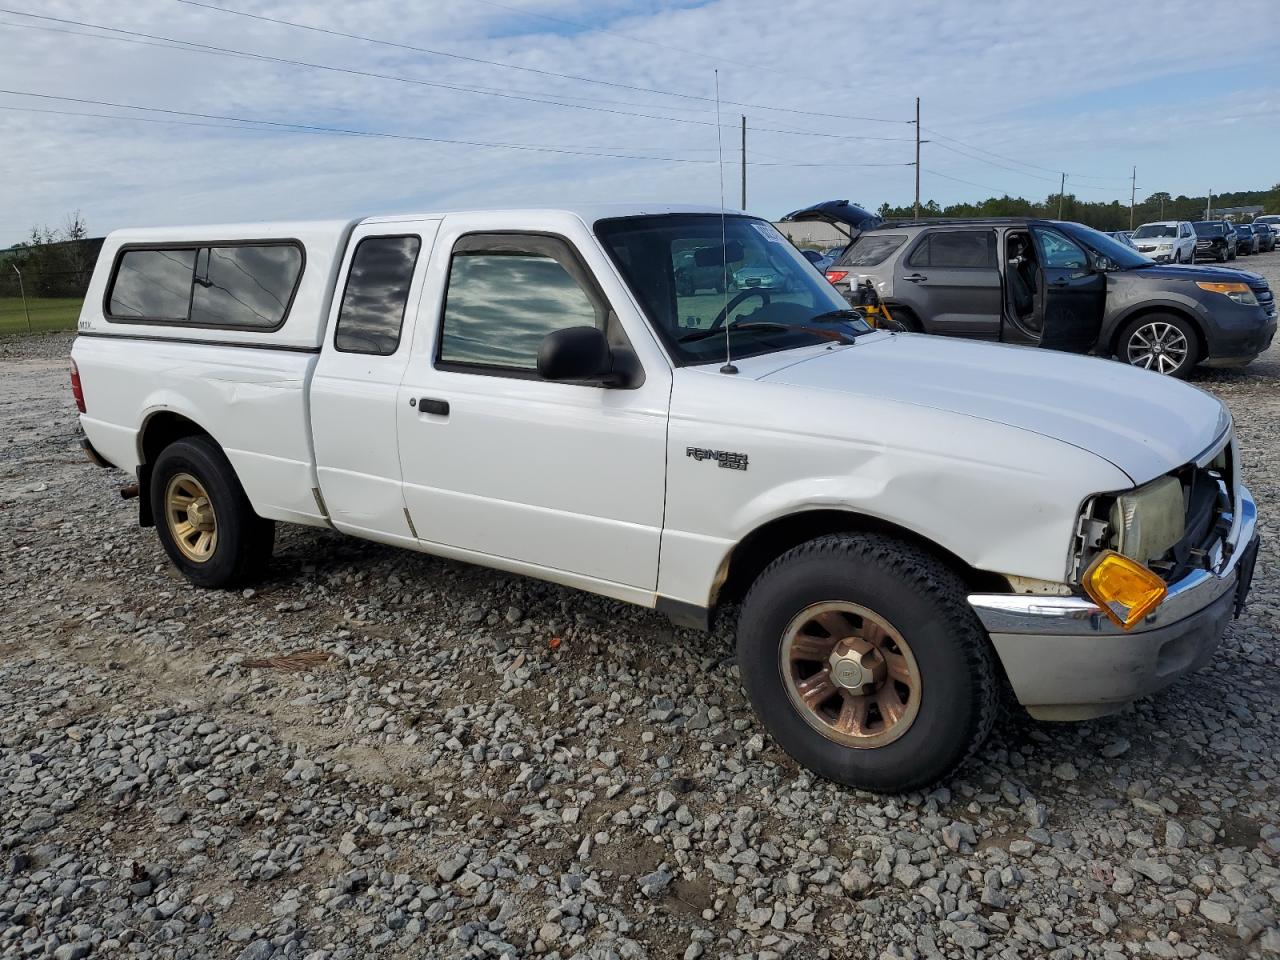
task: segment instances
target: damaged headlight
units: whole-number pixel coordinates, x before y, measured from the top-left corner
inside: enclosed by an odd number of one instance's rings
[[[1110,529],[1109,546],[1118,553],[1144,565],[1160,558],[1182,538],[1185,532],[1185,507],[1182,484],[1175,476],[1164,476],[1130,492],[1117,496],[1109,511],[1108,524]]]

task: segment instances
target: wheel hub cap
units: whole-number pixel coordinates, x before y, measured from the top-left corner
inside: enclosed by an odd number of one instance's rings
[[[838,642],[829,659],[831,681],[839,688],[859,694],[871,694],[884,680],[887,675],[887,668],[883,656],[869,642],[857,637],[849,637]]]
[[[901,737],[912,726],[921,705],[922,683],[919,666],[905,639],[892,625],[871,610],[845,600],[813,604],[800,612],[788,626],[779,649],[779,667],[789,700],[801,717],[820,734],[842,745],[862,749],[881,747]]]
[[[218,535],[216,514],[210,497],[200,480],[191,474],[181,473],[171,478],[166,486],[165,497],[166,519],[169,531],[177,548],[187,560],[202,564],[212,557],[217,547]]]

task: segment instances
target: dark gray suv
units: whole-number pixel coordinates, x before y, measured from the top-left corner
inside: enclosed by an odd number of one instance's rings
[[[1269,346],[1277,327],[1276,301],[1264,277],[1249,272],[1210,266],[1160,265],[1106,235],[1076,223],[1029,219],[986,219],[883,222],[876,218],[846,225],[852,242],[825,273],[849,300],[859,302],[859,287],[869,282],[896,322],[910,331],[988,339],[1119,358],[1134,365],[1177,377],[1186,377],[1199,362],[1217,366],[1245,365]],[[817,206],[788,216],[803,221]]]

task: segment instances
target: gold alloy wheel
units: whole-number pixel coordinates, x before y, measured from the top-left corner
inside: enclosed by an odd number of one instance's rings
[[[211,558],[217,546],[217,529],[216,516],[209,495],[200,481],[190,474],[180,473],[170,478],[165,491],[166,517],[170,533],[179,549],[188,560],[202,564]]]
[[[831,601],[815,604],[800,612],[788,625],[780,649],[779,665],[789,698],[804,720],[822,735],[842,745],[862,749],[885,746],[907,733],[919,711],[922,685],[919,667],[907,643],[895,628],[872,611],[850,602]]]

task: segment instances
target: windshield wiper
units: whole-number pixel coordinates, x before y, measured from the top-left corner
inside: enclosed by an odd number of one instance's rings
[[[842,320],[855,319],[859,320],[863,319],[862,315],[858,310],[847,308],[823,312],[810,318],[808,322],[812,323],[835,322]]]
[[[741,330],[751,331],[786,332],[794,331],[808,333],[826,339],[844,343],[853,343],[852,337],[839,331],[822,329],[800,325],[760,321],[734,323],[724,327],[694,331],[679,338],[677,342],[684,343],[699,341],[715,335],[723,335],[726,329],[730,332]]]

